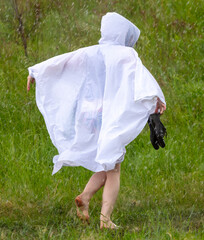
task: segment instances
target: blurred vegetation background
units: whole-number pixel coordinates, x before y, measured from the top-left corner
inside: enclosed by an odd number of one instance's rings
[[[203,36],[203,23],[204,2],[200,0],[126,0],[120,1],[94,0],[0,0],[0,167],[0,239],[158,239],[203,239],[204,205],[204,198],[203,125],[203,55],[204,51]],[[116,224],[123,226],[118,232],[99,231],[99,221],[101,197],[101,190],[97,193],[90,205],[91,224],[87,226],[82,225],[75,215],[74,197],[81,191],[92,173],[82,168],[63,168],[57,175],[51,176],[52,168],[52,157],[57,153],[50,140],[43,119],[38,110],[35,103],[35,91],[33,87],[29,95],[26,91],[27,71],[28,67],[54,56],[75,50],[81,47],[97,44],[100,37],[100,22],[103,15],[114,10],[129,19],[140,28],[141,34],[136,50],[145,65],[155,77],[162,88],[167,102],[167,111],[161,118],[167,129],[168,133],[165,149],[155,151],[151,145],[149,138],[149,130],[147,126],[136,140],[127,146],[127,154],[122,165],[121,182],[121,189],[113,217]]]

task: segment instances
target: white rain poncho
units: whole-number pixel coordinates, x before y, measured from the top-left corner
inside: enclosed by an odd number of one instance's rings
[[[143,65],[136,51],[132,48],[135,44],[139,37],[140,31],[135,25],[117,13],[108,13],[102,18],[101,31],[101,38],[98,45],[91,46],[58,56],[52,58],[29,68],[29,74],[36,79],[36,97],[37,105],[45,120],[46,125],[52,141],[54,145],[58,150],[59,154],[53,158],[54,166],[53,174],[60,170],[62,166],[82,166],[94,172],[114,170],[115,164],[122,161],[125,150],[125,146],[137,137],[144,127],[150,114],[154,112],[156,105],[156,100],[158,96],[165,104],[165,100],[161,90],[155,79]]]

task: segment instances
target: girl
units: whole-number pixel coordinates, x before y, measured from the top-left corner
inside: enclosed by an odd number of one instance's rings
[[[140,30],[127,19],[116,13],[108,13],[102,18],[101,27],[101,38],[98,45],[87,47],[49,59],[30,68],[26,90],[30,91],[30,84],[36,81],[36,99],[37,105],[45,120],[46,125],[52,141],[60,153],[53,158],[54,166],[53,174],[60,170],[62,166],[82,166],[94,172],[82,193],[75,198],[78,218],[89,222],[88,208],[90,200],[95,193],[104,185],[103,198],[100,219],[100,228],[109,228],[113,229],[118,227],[111,220],[111,215],[118,195],[120,183],[120,164],[124,160],[125,146],[137,137],[144,127],[150,114],[160,111],[161,115],[166,108],[164,96],[157,82],[144,66],[133,47],[139,38]]]

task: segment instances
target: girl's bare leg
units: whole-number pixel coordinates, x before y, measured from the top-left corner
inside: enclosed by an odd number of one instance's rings
[[[93,195],[105,184],[106,180],[106,172],[102,171],[104,172],[98,172],[92,175],[92,176],[85,187],[82,193],[76,197],[75,201],[77,208],[77,216],[81,219],[86,221],[89,222],[89,213],[88,215],[89,202]]]
[[[104,186],[103,195],[102,207],[101,211],[100,222],[100,228],[109,228],[114,229],[118,227],[109,219],[113,210],[118,194],[120,186],[120,164],[116,164],[116,165],[115,169],[110,171],[106,172],[106,181]]]

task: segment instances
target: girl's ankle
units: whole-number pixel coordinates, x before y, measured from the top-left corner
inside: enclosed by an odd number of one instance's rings
[[[87,193],[83,193],[83,191],[79,196],[82,200],[83,201],[87,203],[89,203],[90,199],[91,199],[89,195]]]

